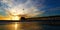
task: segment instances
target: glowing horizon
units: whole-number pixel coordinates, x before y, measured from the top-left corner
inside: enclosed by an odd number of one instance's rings
[[[15,20],[16,19],[17,20],[21,17],[23,16],[28,18],[37,16],[38,15],[43,14],[45,12],[43,11],[42,11],[37,8],[32,0],[24,0],[26,1],[19,0],[15,1],[17,0],[2,0],[0,1],[2,4],[2,8],[3,8],[7,15],[7,17],[8,15],[11,20]],[[43,4],[39,5],[42,6],[42,5]],[[43,3],[43,2],[42,1],[42,3]]]

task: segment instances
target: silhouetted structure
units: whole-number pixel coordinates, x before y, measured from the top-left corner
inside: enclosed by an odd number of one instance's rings
[[[25,17],[20,17],[22,18],[19,20],[24,21],[26,20]]]

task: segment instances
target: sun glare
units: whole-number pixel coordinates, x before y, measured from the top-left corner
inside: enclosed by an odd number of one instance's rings
[[[12,15],[11,20],[20,20],[20,17],[18,16],[13,16]]]

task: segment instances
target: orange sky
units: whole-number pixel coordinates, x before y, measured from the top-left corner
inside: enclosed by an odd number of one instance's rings
[[[0,20],[19,20],[20,18],[21,17],[15,16],[0,16]]]
[[[7,17],[0,16],[0,20],[9,20],[11,18],[7,16],[5,16]]]

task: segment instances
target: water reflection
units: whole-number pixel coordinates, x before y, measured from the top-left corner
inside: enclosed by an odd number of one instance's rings
[[[56,26],[52,25],[44,24],[40,22],[0,22],[0,30],[58,30],[56,29],[60,30],[60,25],[58,26],[57,24]]]
[[[21,26],[21,24],[17,22],[13,22],[11,23],[6,25],[7,30],[20,30]]]
[[[0,30],[38,30],[39,28],[38,24],[36,23],[38,22],[3,22],[5,23],[0,23]]]

